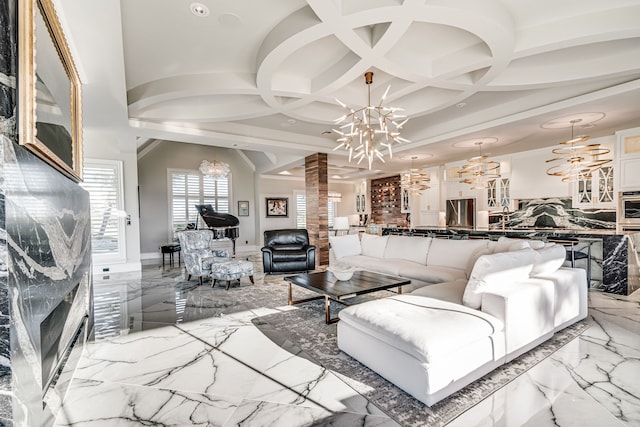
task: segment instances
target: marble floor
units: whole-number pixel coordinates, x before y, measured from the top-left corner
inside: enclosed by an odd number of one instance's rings
[[[258,292],[263,277],[256,273],[256,285],[244,279],[225,293],[224,287],[184,285],[180,268],[164,268],[154,265],[145,265],[141,275],[117,274],[94,277],[95,339],[87,345],[59,410],[54,426],[127,426],[150,425],[175,426],[400,426],[332,372],[303,357],[287,352],[265,337],[251,322],[251,318],[297,307],[268,305],[263,307],[229,299],[235,286],[255,286]],[[450,427],[495,426],[640,426],[640,295],[618,297],[592,292],[590,296],[590,329],[548,358],[449,423]]]

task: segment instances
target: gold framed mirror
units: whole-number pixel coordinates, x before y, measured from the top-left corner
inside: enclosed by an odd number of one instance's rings
[[[18,24],[20,28],[18,42],[19,71],[18,76],[18,141],[51,165],[75,181],[82,181],[82,101],[81,82],[52,0],[20,0],[18,10]]]

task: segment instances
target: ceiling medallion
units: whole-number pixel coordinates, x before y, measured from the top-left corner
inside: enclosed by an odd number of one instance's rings
[[[336,125],[341,125],[338,130],[332,129],[341,136],[336,141],[340,143],[334,150],[343,148],[349,152],[349,161],[357,160],[359,165],[363,159],[367,158],[370,171],[374,159],[377,158],[384,163],[384,158],[381,150],[388,149],[390,159],[392,156],[392,143],[410,142],[400,136],[400,130],[408,120],[406,116],[398,113],[404,109],[393,107],[383,107],[383,103],[390,89],[389,85],[377,106],[371,106],[371,86],[373,79],[373,72],[369,71],[364,74],[368,90],[368,105],[356,110],[347,107],[344,103],[337,99],[336,100],[342,107],[350,111],[334,121]]]
[[[559,156],[545,161],[546,163],[559,162],[562,163],[551,166],[546,173],[551,176],[561,177],[563,182],[575,182],[581,179],[590,179],[593,173],[612,160],[608,159],[600,159],[599,156],[608,154],[610,150],[601,146],[600,144],[583,144],[591,138],[588,136],[580,136],[574,137],[574,130],[575,124],[581,122],[583,119],[575,119],[570,121],[571,125],[571,139],[560,143],[561,147],[552,150],[552,153]]]
[[[422,172],[422,169],[414,168],[414,160],[417,159],[417,156],[413,156],[411,163],[411,167],[408,171],[401,174],[401,188],[408,190],[410,195],[417,195],[421,194],[421,192],[430,188],[426,183],[430,182],[429,174]]]
[[[482,140],[475,143],[479,149],[479,155],[468,159],[466,164],[460,167],[458,170],[459,177],[468,176],[460,181],[463,183],[472,185],[471,189],[474,190],[484,189],[488,188],[488,180],[500,178],[500,174],[497,172],[500,166],[499,162],[489,160],[487,155],[482,155]]]

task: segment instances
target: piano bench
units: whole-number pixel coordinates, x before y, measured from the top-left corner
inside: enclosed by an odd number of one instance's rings
[[[172,243],[170,244],[159,246],[162,254],[162,265],[164,269],[165,263],[165,254],[169,254],[169,263],[172,268],[174,264],[174,259],[173,254],[177,252],[178,254],[178,265],[180,268],[181,262],[181,254],[180,256],[181,247],[179,243]]]

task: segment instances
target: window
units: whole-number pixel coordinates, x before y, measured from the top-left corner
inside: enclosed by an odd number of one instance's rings
[[[200,204],[211,204],[216,212],[229,213],[230,203],[230,175],[224,179],[214,180],[195,171],[185,171],[169,170],[170,190],[170,242],[177,239],[176,231],[184,230],[190,224],[195,225],[199,219],[199,213],[194,206]]]
[[[88,191],[90,196],[91,214],[92,254],[99,259],[120,260],[125,261],[125,248],[124,222],[126,215],[123,208],[122,162],[106,160],[86,160],[83,168],[84,182],[80,185]]]
[[[296,228],[301,229],[306,228],[306,197],[305,193],[299,192],[295,192],[296,208]],[[328,202],[328,225],[330,228],[333,227],[333,221],[335,216],[336,208],[336,202]]]

